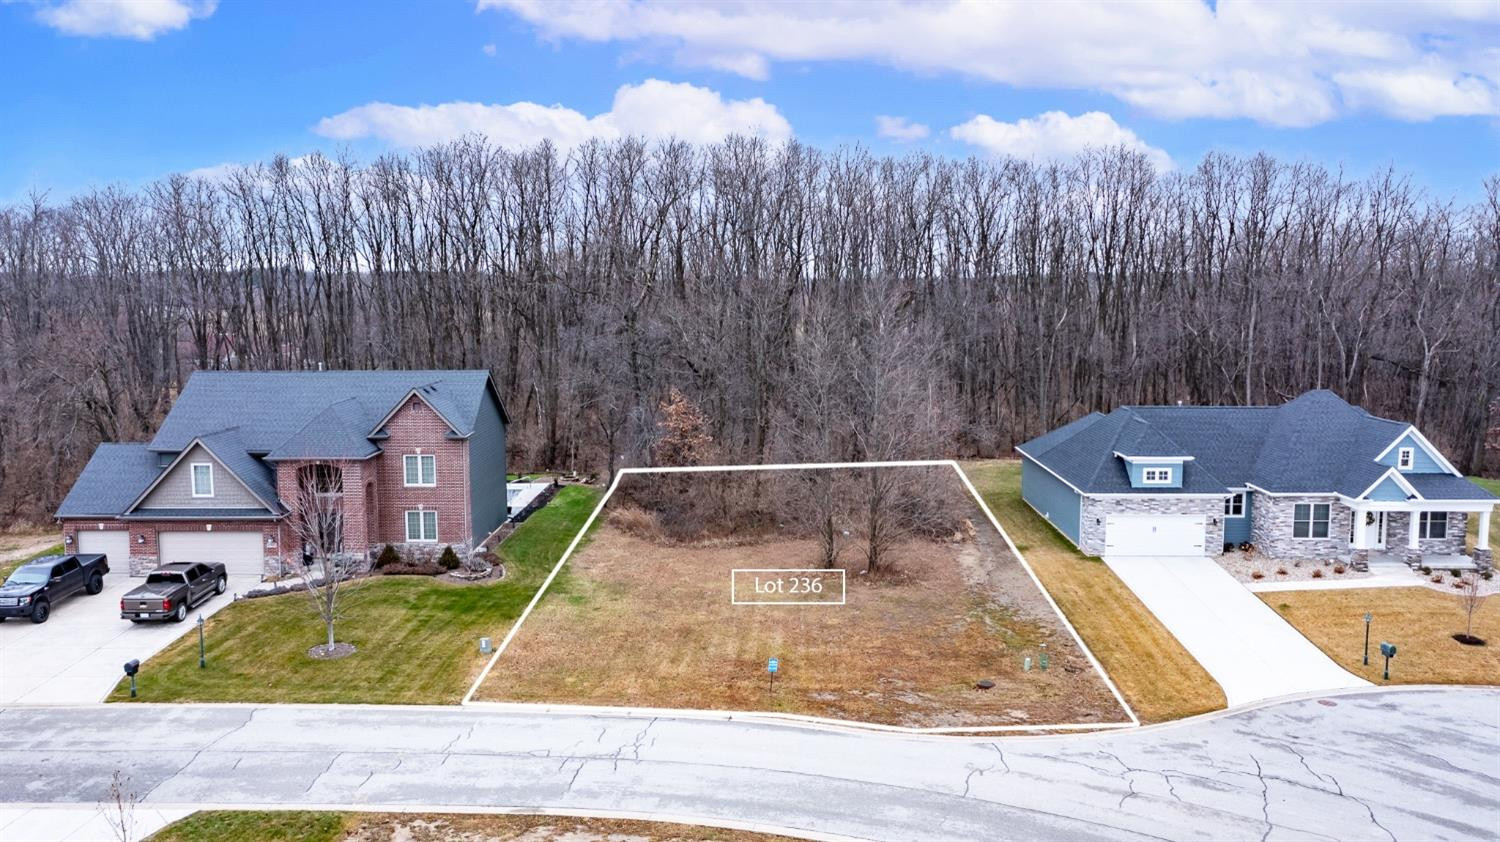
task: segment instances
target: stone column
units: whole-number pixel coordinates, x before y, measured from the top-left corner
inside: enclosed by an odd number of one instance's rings
[[[1419,566],[1422,560],[1419,541],[1420,531],[1420,511],[1414,509],[1409,512],[1409,525],[1407,539],[1407,546],[1403,554],[1403,560],[1411,566]]]

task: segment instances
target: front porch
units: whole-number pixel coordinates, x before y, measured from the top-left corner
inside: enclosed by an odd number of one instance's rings
[[[1351,511],[1349,540],[1350,560],[1356,569],[1367,570],[1373,562],[1398,562],[1411,568],[1422,567],[1450,570],[1488,570],[1494,562],[1489,537],[1493,503],[1412,500],[1397,502],[1345,501]],[[1476,518],[1478,529],[1473,549],[1468,548],[1466,536],[1470,518]]]

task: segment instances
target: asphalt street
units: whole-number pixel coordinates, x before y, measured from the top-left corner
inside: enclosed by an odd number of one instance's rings
[[[128,705],[0,708],[0,742],[7,750],[0,768],[0,803],[93,804],[105,796],[112,773],[121,769],[147,805],[373,805],[428,808],[526,808],[761,824],[791,832],[886,840],[950,839],[1025,840],[1431,840],[1500,838],[1500,690],[1457,689],[1348,692],[1129,732],[981,740],[864,733],[762,722],[558,714],[541,715],[454,708]]]

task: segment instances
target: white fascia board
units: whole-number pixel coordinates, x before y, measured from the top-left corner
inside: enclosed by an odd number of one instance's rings
[[[1342,496],[1338,492],[1330,491],[1310,491],[1278,492],[1270,491],[1251,483],[1247,483],[1246,488],[1261,494],[1276,497],[1338,497]]]
[[[1194,456],[1154,456],[1150,457],[1142,456],[1131,456],[1115,451],[1113,455],[1128,462],[1135,463],[1159,463],[1163,462],[1180,463],[1196,460]]]
[[[1398,470],[1394,468],[1388,468],[1386,472],[1382,474],[1368,487],[1355,498],[1365,500],[1370,493],[1389,477],[1393,477],[1398,485],[1407,492],[1409,498],[1414,497],[1419,500],[1425,499],[1410,483],[1403,478]]]
[[[1375,458],[1375,462],[1381,460],[1403,440],[1409,436],[1413,437],[1432,459],[1452,475],[1460,477],[1464,475],[1434,446],[1426,438],[1415,426],[1408,424],[1405,430],[1399,435],[1383,450]]]

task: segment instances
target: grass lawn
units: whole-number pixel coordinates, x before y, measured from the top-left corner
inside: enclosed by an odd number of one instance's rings
[[[1489,543],[1492,550],[1500,550],[1500,516],[1492,515],[1490,528]],[[1500,495],[1500,479],[1469,477],[1469,479],[1494,494]],[[1468,547],[1473,548],[1478,528],[1478,516],[1470,515],[1468,519]]]
[[[1450,637],[1465,630],[1467,620],[1460,597],[1419,586],[1412,587],[1311,591],[1267,592],[1258,596],[1345,669],[1377,684],[1500,684],[1500,598],[1492,595],[1483,601],[1474,616],[1474,634],[1489,641],[1487,646],[1464,646]],[[1392,662],[1390,683],[1381,680],[1383,660],[1379,655],[1379,642],[1394,642],[1399,652]],[[1362,665],[1364,633],[1363,615],[1372,612],[1370,666]]]
[[[637,842],[764,842],[786,838],[744,831],[644,821],[555,816],[450,814],[446,815],[320,812],[302,811],[202,811],[184,818],[150,836],[150,842],[337,842],[377,842],[398,839],[427,842],[456,839],[513,842],[609,842],[628,839]]]
[[[819,567],[817,544],[783,527],[734,537],[673,541],[640,526],[652,519],[629,498],[633,488],[645,488],[654,478],[628,477],[606,511],[607,519],[586,550],[572,557],[566,598],[550,598],[531,615],[476,695],[483,700],[730,710],[764,710],[915,727],[947,727],[1125,721],[1125,713],[1034,584],[949,469],[912,468],[932,474],[922,481],[948,483],[960,517],[979,528],[973,536],[942,540],[907,538],[895,548],[891,571],[870,577],[853,547],[845,551],[846,600],[838,605],[733,605],[730,586],[732,569],[802,569]],[[1024,658],[1038,659],[1046,650],[1051,668],[1023,670]],[[768,682],[767,661],[774,656],[780,663],[773,692]],[[742,600],[754,580],[741,576],[738,592]],[[995,682],[988,691],[974,688],[983,678]]]
[[[378,576],[363,580],[348,590],[345,617],[337,623],[337,639],[355,644],[357,653],[337,661],[317,661],[305,655],[308,648],[323,642],[322,625],[305,594],[296,593],[238,601],[207,620],[207,669],[199,669],[197,636],[189,633],[143,664],[139,677],[139,701],[362,703],[457,703],[487,658],[478,652],[479,637],[502,638],[597,503],[600,491],[586,486],[569,486],[518,528],[499,548],[508,573],[499,582],[469,585],[444,582],[421,576]],[[128,701],[128,684],[121,683],[110,696],[111,701]]]
[[[1226,696],[1215,681],[1103,562],[1083,556],[1022,500],[1020,490],[1020,462],[1012,459],[965,464],[965,471],[1055,600],[1143,721],[1154,722],[1179,718],[1226,707]]]

